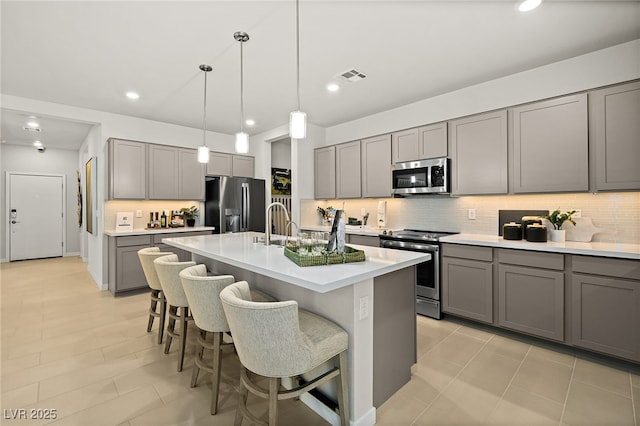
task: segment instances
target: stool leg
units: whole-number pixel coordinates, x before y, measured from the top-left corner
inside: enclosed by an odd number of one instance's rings
[[[337,393],[341,422],[341,426],[348,426],[350,420],[349,405],[348,382],[347,355],[347,351],[344,351],[339,354],[339,365],[340,373],[338,377],[339,381],[337,388]]]
[[[202,362],[204,353],[204,344],[201,344],[199,339],[196,339],[196,359],[194,363],[194,368],[192,373],[192,377],[190,386],[194,388],[197,384],[198,375],[200,370],[198,363],[198,361]],[[203,341],[206,341],[207,332],[202,330],[201,330],[200,334]]]
[[[169,305],[169,321],[167,327],[167,337],[165,345],[164,353],[167,354],[169,353],[170,347],[173,339],[171,335],[174,331],[175,327],[175,320],[176,322],[175,316],[178,308],[174,306]]]
[[[241,426],[243,418],[243,411],[246,410],[246,405],[248,393],[248,390],[244,382],[244,378],[242,377],[246,375],[246,368],[243,366],[241,366],[240,378],[240,382],[238,392],[238,404],[236,410],[236,414],[234,422],[234,426]]]
[[[268,422],[269,426],[277,426],[277,412],[278,392],[279,388],[280,380],[279,378],[269,378],[269,397],[268,406],[269,404],[268,412]]]
[[[162,344],[164,334],[165,330],[166,308],[166,299],[163,292],[161,291],[159,292],[160,302],[160,309],[158,337],[158,344]]]
[[[186,346],[187,334],[188,323],[187,319],[189,310],[188,307],[182,307],[182,314],[180,318],[181,323],[180,342],[180,354],[177,371],[180,372],[183,370],[183,366]]]
[[[159,294],[158,290],[151,290],[151,301],[149,311],[149,317],[148,321],[147,332],[151,331],[155,316],[156,311],[158,292]]]
[[[223,334],[222,332],[214,332],[213,335],[214,340],[213,342],[214,346],[213,353],[213,363],[212,386],[212,390],[211,413],[212,415],[216,414],[218,406],[219,392],[220,381],[221,371],[221,346],[222,342]]]

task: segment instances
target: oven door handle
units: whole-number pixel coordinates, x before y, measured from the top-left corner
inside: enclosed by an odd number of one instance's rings
[[[419,243],[400,241],[382,241],[380,245],[384,248],[400,249],[416,251],[433,252],[439,251],[439,246],[435,245]]]

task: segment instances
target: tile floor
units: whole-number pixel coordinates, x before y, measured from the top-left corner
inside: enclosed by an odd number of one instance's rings
[[[202,374],[197,387],[189,388],[191,370],[189,360],[182,374],[176,371],[177,344],[167,356],[156,342],[156,324],[153,333],[146,334],[148,293],[114,298],[107,292],[99,292],[79,257],[7,263],[0,265],[2,323],[1,328],[1,425],[47,424],[80,426],[91,425],[232,425],[235,411],[235,387],[239,365],[231,351],[225,355],[219,414],[213,417],[208,414],[210,396],[209,379]],[[525,425],[640,425],[640,376],[633,366],[629,371],[489,332],[457,321],[438,321],[418,316],[418,363],[413,367],[413,379],[377,410],[378,425],[442,425],[446,424]],[[283,401],[280,405],[280,423],[284,425],[320,425],[326,423],[299,401]],[[22,412],[25,408],[27,417],[56,410],[56,420],[11,419]],[[267,412],[257,398],[250,403],[256,412]]]

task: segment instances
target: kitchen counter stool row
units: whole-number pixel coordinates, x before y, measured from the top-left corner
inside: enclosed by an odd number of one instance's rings
[[[138,255],[151,292],[147,332],[151,332],[155,317],[159,319],[158,344],[163,342],[167,303],[170,309],[164,353],[168,354],[173,338],[179,339],[178,371],[182,371],[187,338],[188,322],[193,320],[199,331],[191,383],[195,388],[201,368],[212,374],[211,415],[216,414],[222,363],[221,351],[224,346],[235,346],[241,364],[240,383],[235,423],[239,425],[245,417],[257,424],[275,425],[277,421],[277,400],[294,398],[335,378],[337,382],[338,409],[342,425],[349,424],[349,415],[347,358],[348,336],[345,330],[329,320],[299,308],[296,301],[277,301],[268,295],[251,289],[246,281],[236,282],[232,275],[217,275],[207,270],[205,265],[179,261],[178,256],[169,252],[161,252],[157,246],[139,250]],[[268,400],[268,423],[258,418],[246,408],[248,392]],[[333,359],[334,367],[312,380],[302,380],[300,376]],[[207,366],[203,357],[205,349],[213,351],[213,362]],[[255,380],[256,375],[268,378],[268,388],[260,387]],[[292,377],[293,389],[283,389],[280,381]],[[233,337],[233,343],[224,343],[223,336],[230,333]],[[175,330],[177,321],[179,331]]]

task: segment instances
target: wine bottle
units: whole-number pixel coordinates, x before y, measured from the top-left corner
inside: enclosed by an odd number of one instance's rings
[[[161,216],[160,223],[160,227],[162,228],[166,228],[167,224],[167,217],[165,213],[165,211],[163,211]]]

